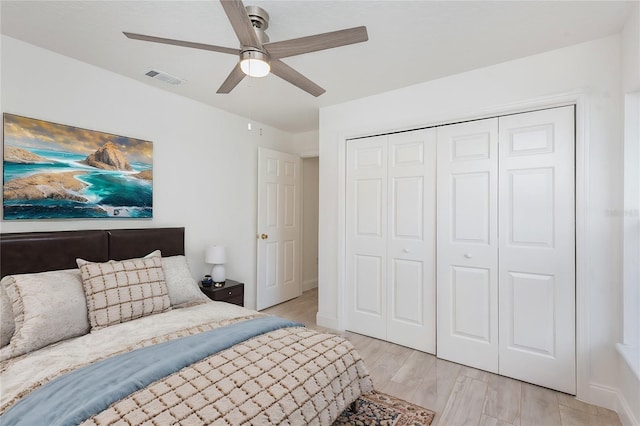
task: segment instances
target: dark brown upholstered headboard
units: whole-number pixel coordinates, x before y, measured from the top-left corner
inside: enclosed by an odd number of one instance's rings
[[[155,250],[161,250],[163,256],[184,255],[184,228],[147,228],[145,229],[136,229],[114,230],[108,231],[109,237],[109,259],[116,260],[120,260],[144,256]]]
[[[102,231],[70,231],[5,234],[0,235],[0,268],[2,276],[15,274],[39,272],[60,269],[77,268],[76,261],[78,257],[92,261],[103,262],[108,260],[108,235]]]
[[[76,257],[96,262],[103,262],[111,259],[118,260],[143,256],[159,248],[164,256],[184,254],[184,228],[145,228],[138,229],[67,231],[0,234],[0,276],[76,268]]]

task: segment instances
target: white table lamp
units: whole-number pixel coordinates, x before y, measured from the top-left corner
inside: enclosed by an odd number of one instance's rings
[[[213,265],[211,275],[212,279],[214,283],[224,283],[226,279],[226,273],[224,264],[226,263],[226,250],[224,246],[216,245],[212,245],[207,248],[205,258],[205,262]]]

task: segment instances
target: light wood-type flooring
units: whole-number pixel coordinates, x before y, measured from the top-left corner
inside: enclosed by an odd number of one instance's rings
[[[425,353],[351,332],[338,332],[318,327],[315,320],[317,309],[317,289],[306,292],[297,298],[262,311],[301,322],[313,329],[337,333],[352,342],[363,358],[372,376],[376,389],[430,409],[437,413],[433,425],[527,426],[532,425],[548,426],[559,425],[565,426],[620,425],[620,420],[615,412],[579,401],[572,396],[440,359]]]

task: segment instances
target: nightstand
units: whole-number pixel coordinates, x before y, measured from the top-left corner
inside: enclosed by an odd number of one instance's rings
[[[227,279],[224,287],[214,287],[213,285],[209,287],[203,287],[200,283],[200,288],[203,293],[212,300],[235,304],[240,306],[244,306],[244,284],[233,280]]]

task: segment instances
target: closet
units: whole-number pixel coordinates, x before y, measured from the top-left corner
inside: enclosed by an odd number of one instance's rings
[[[347,141],[346,239],[347,329],[433,353],[435,336],[438,357],[575,395],[575,223],[574,106],[567,106],[448,125],[396,134]],[[413,146],[414,158],[404,151],[404,162],[422,164],[412,169],[409,181],[403,181],[394,155],[405,145]],[[417,145],[425,152],[418,155]]]
[[[436,179],[436,129],[426,129],[349,141],[347,148],[346,223],[347,243],[346,279],[350,284],[347,289],[347,321],[349,330],[434,354],[436,341],[435,258],[436,224],[435,219]]]

